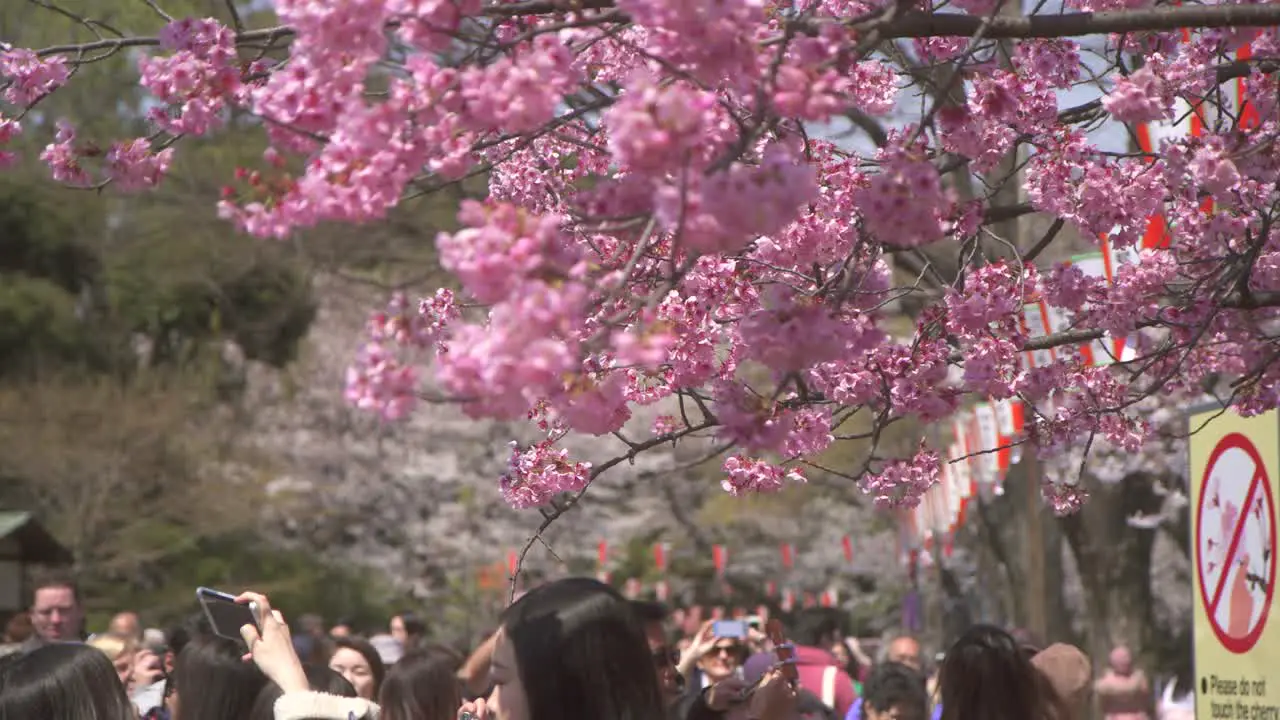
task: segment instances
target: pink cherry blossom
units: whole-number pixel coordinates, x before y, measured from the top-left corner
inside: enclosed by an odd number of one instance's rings
[[[108,192],[140,192],[162,185],[178,153],[212,133],[236,133],[268,149],[227,179],[216,210],[231,230],[282,241],[316,226],[351,225],[350,242],[423,194],[458,191],[457,218],[434,234],[438,265],[452,276],[440,290],[397,294],[370,317],[347,372],[345,394],[354,406],[387,422],[404,419],[427,397],[448,399],[470,417],[527,424],[533,442],[514,446],[498,489],[510,504],[556,514],[560,495],[584,493],[597,469],[571,458],[562,443],[569,433],[626,438],[630,457],[660,443],[709,442],[725,454],[723,488],[732,495],[778,491],[838,443],[856,441],[862,455],[840,472],[882,509],[914,507],[938,481],[953,419],[966,426],[978,406],[1020,407],[1023,423],[998,434],[1019,451],[1086,463],[1095,446],[1135,455],[1155,440],[1147,402],[1184,405],[1210,388],[1246,417],[1280,408],[1280,368],[1273,348],[1280,314],[1279,83],[1272,59],[1280,52],[1280,16],[1266,3],[1168,7],[1161,14],[1193,13],[1185,31],[1149,23],[1151,0],[1069,0],[1066,7],[1034,8],[1034,29],[985,21],[998,4],[985,0],[895,8],[880,0],[819,0],[801,5],[770,0],[558,2],[487,0],[273,0],[277,27],[197,17],[168,20],[158,32],[36,49],[0,46],[0,167],[18,162],[17,149],[33,142],[56,183]],[[49,96],[116,51],[135,52],[147,134],[101,138]],[[1065,513],[1086,500],[1082,487],[1056,475],[1043,489],[1046,503]],[[885,440],[888,427],[929,426],[916,449]],[[1134,138],[1140,153],[1111,141]]]
[[[807,481],[798,470],[785,468],[762,460],[735,455],[727,457],[722,466],[726,476],[722,483],[723,489],[731,495],[740,496],[752,493],[767,493],[776,492],[784,488],[787,483],[802,483]]]
[[[4,78],[6,87],[2,96],[7,102],[20,106],[29,106],[65,84],[69,78],[70,70],[64,57],[56,55],[43,60],[32,50],[21,48],[0,51],[0,78]]]
[[[507,470],[499,479],[499,486],[503,496],[513,508],[529,508],[546,504],[558,494],[577,492],[585,488],[590,479],[591,463],[569,461],[568,451],[562,448],[555,448],[551,439],[522,449],[517,443],[511,443],[511,454]]]
[[[866,475],[858,484],[862,492],[871,496],[875,505],[881,509],[900,508],[913,508],[918,505],[923,494],[938,482],[940,471],[939,457],[934,452],[922,449],[909,459],[898,459],[887,462],[878,472]]]

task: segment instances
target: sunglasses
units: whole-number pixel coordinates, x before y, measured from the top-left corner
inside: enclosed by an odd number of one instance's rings
[[[727,645],[725,646],[715,646],[706,654],[710,657],[720,656],[739,659],[740,660],[744,659],[747,655],[746,649],[737,645]]]

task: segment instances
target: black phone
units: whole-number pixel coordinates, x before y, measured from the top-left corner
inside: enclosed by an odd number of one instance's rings
[[[261,619],[258,605],[252,602],[245,604],[237,603],[233,595],[207,588],[201,587],[196,590],[197,599],[202,607],[214,633],[219,636],[236,640],[242,640],[240,629],[245,625],[252,625],[261,632]]]

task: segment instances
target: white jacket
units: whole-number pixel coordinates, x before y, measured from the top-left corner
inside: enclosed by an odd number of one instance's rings
[[[349,698],[317,692],[310,691],[285,693],[274,704],[274,720],[377,720],[380,715],[380,707],[375,703],[359,698]]]

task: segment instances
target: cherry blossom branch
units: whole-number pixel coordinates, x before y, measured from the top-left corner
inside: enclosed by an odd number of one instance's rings
[[[856,29],[877,29],[883,39],[961,36],[974,36],[985,23],[984,37],[998,39],[1073,37],[1096,34],[1167,30],[1187,28],[1264,27],[1280,24],[1280,7],[1275,4],[1245,5],[1192,5],[1133,10],[1071,13],[1023,16],[1002,16],[991,18],[951,13],[904,13],[886,22],[879,17],[855,22]],[[607,9],[615,6],[611,0],[568,0],[563,2],[547,1],[513,3],[487,8],[485,13],[499,17],[507,17]],[[814,32],[828,21],[798,20],[804,31]]]
[[[1238,95],[1266,110],[1246,128],[1242,112],[1211,96],[1212,63],[1233,59],[1220,33],[1199,33],[1174,50],[1147,48],[1150,37],[1108,40],[1100,74],[1081,59],[1088,49],[1076,42],[1037,39],[1194,26],[1250,28],[1280,22],[1277,6],[1224,6],[1004,17],[998,0],[961,0],[967,14],[912,13],[905,1],[857,18],[785,14],[781,22],[749,0],[729,0],[714,18],[691,12],[680,0],[627,4],[633,19],[606,1],[474,3],[452,17],[391,13],[389,7],[345,20],[361,30],[341,37],[335,23],[312,23],[324,5],[281,6],[280,19],[295,24],[298,36],[286,59],[244,62],[258,48],[295,36],[292,26],[238,32],[214,20],[181,20],[161,32],[163,52],[142,54],[140,83],[165,107],[147,116],[174,139],[226,128],[226,115],[245,110],[262,118],[271,149],[228,189],[218,209],[239,228],[263,238],[327,222],[374,223],[411,196],[484,175],[490,194],[485,202],[463,202],[458,230],[436,239],[441,265],[452,271],[473,313],[445,289],[416,308],[403,295],[370,322],[370,339],[347,377],[354,403],[393,419],[408,413],[419,387],[416,359],[435,348],[436,380],[472,417],[528,418],[548,433],[528,448],[516,446],[500,487],[509,504],[542,509],[543,523],[519,557],[516,575],[543,529],[578,503],[596,476],[665,442],[712,428],[720,447],[737,449],[724,463],[724,487],[732,494],[777,490],[834,442],[840,426],[865,410],[870,448],[847,467],[825,469],[858,483],[879,504],[917,500],[937,480],[939,457],[925,442],[908,460],[885,429],[912,415],[930,421],[950,416],[967,396],[1019,397],[1032,405],[1027,431],[1017,439],[1050,450],[1096,436],[1121,445],[1149,435],[1129,408],[1151,394],[1203,376],[1214,342],[1230,346],[1243,367],[1235,373],[1259,387],[1280,380],[1253,360],[1270,356],[1270,313],[1224,312],[1280,306],[1274,293],[1253,293],[1280,277],[1280,254],[1262,246],[1274,210],[1275,173],[1264,154],[1275,146],[1270,78],[1248,72],[1271,61],[1276,39],[1264,32],[1253,43],[1262,62],[1227,64],[1217,79],[1250,75]],[[165,173],[170,150],[150,154],[155,137],[115,143],[105,151],[62,122],[41,156],[59,181],[92,184],[80,161],[132,188],[152,185]],[[29,108],[91,60],[157,39],[97,37],[95,42],[4,54],[6,105]],[[1145,253],[1133,268],[1087,277],[1084,264],[1035,266],[1070,222],[1085,238],[1107,233],[1120,248],[1136,245],[1157,213],[1183,236],[1172,250]],[[1204,138],[1170,142],[1168,152],[1111,153],[1088,141],[1087,130],[1107,117],[1132,125],[1171,118],[1188,102],[1215,111]],[[901,105],[904,78],[925,89],[914,128],[885,131],[874,155],[808,136],[806,129],[850,108],[888,117]],[[1131,316],[1142,333],[1141,358],[1086,368],[1072,352],[1027,371],[1018,354],[1100,339],[1133,328],[1101,313]],[[556,446],[570,431],[621,439],[627,452],[594,468]],[[668,414],[655,420],[646,442],[621,432],[636,407],[677,402],[683,426]],[[1074,317],[1029,340],[1024,316],[1027,297]],[[1051,218],[1049,230],[1037,240],[991,226],[1039,211]],[[1058,111],[1058,92],[1096,82],[1106,95],[1095,104]],[[913,301],[914,329],[905,332],[888,316]],[[901,257],[912,278],[886,271],[886,254]],[[692,23],[715,24],[696,42],[680,35]],[[1226,210],[1206,221],[1199,203],[1211,198]],[[1143,57],[1149,65],[1131,71],[1113,53]],[[1033,403],[1065,394],[1051,418]],[[362,73],[379,75],[376,93],[357,82]]]
[[[1192,5],[1133,10],[1069,13],[1023,16],[1002,16],[994,18],[988,24],[986,18],[952,13],[904,13],[886,22],[880,17],[855,21],[858,29],[878,29],[883,39],[958,36],[973,36],[985,23],[984,37],[995,39],[1070,37],[1097,34],[1180,29],[1184,28],[1263,27],[1280,24],[1280,7],[1275,4],[1245,5],[1224,5]],[[486,14],[497,17],[512,17],[609,9],[614,7],[612,0],[541,0],[486,7]],[[825,21],[805,19],[796,21],[806,31],[816,31]]]
[[[1169,30],[1185,28],[1262,27],[1280,25],[1280,3],[1255,5],[1220,5],[1164,7],[1151,9],[1011,17],[1003,16],[987,18],[947,13],[909,13],[882,24],[878,20],[865,21],[858,29],[877,29],[884,39],[973,36],[982,28],[982,36],[991,39],[1076,37],[1095,34]],[[612,2],[585,0],[581,2],[557,3],[551,2],[517,3],[487,7],[486,14],[497,17],[531,16],[612,7]],[[40,56],[159,46],[159,38],[154,35],[105,39],[84,43],[49,46],[36,52]],[[288,25],[237,32],[237,43],[273,42],[292,36],[294,32]],[[620,23],[628,21],[624,14],[614,14],[607,19]],[[804,29],[814,32],[821,23],[810,20]]]
[[[1092,329],[1067,330],[1031,339],[1022,345],[1023,351],[1047,350],[1069,345],[1078,345],[1103,338],[1108,334],[1105,329]],[[1273,307],[1280,307],[1280,292],[1255,292],[1248,295],[1236,293],[1217,304],[1220,309],[1251,310]],[[1136,328],[1152,328],[1164,326],[1164,321],[1147,319],[1136,323]],[[958,355],[954,355],[956,361],[962,358]]]
[[[1002,16],[992,19],[983,36],[993,39],[1016,39],[1075,37],[1097,34],[1173,30],[1187,28],[1265,27],[1280,24],[1280,5],[1272,3],[1256,5],[1186,5],[1138,10],[1111,11],[1023,16]],[[985,18],[949,13],[913,13],[899,19],[882,31],[886,37],[915,38],[973,35],[983,24]]]
[[[703,423],[671,432],[640,442],[626,441],[629,447],[627,452],[592,468],[587,484],[576,492],[562,500],[553,500],[548,507],[543,509],[543,518],[538,527],[522,547],[518,556],[515,570],[510,577],[510,601],[514,601],[517,590],[518,580],[528,553],[535,543],[544,542],[543,534],[559,518],[578,504],[589,488],[592,482],[603,473],[622,462],[634,460],[639,454],[663,444],[677,441],[694,433],[714,427],[718,423],[712,418],[707,418]]]

